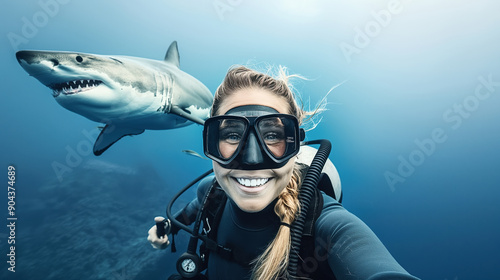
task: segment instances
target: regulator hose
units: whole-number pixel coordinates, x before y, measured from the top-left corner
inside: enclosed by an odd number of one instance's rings
[[[213,169],[210,169],[192,181],[182,189],[172,198],[167,207],[166,212],[168,218],[170,219],[171,223],[179,228],[184,230],[189,233],[193,236],[197,237],[198,236],[198,232],[196,232],[189,227],[183,224],[176,219],[172,213],[172,207],[175,201],[186,191],[192,186],[213,172]],[[199,229],[199,224],[198,227]]]
[[[303,145],[308,145],[321,144],[308,170],[300,189],[299,198],[301,210],[291,227],[291,250],[296,251],[290,253],[289,262],[287,270],[289,275],[293,278],[297,277],[297,269],[299,258],[299,251],[301,244],[301,240],[305,225],[307,213],[312,199],[315,194],[315,190],[324,166],[327,160],[331,150],[331,142],[325,139],[310,141],[303,143]]]

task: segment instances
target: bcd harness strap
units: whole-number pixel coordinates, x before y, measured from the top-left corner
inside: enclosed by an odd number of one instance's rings
[[[203,225],[201,234],[208,236],[208,241],[202,243],[200,247],[200,255],[206,266],[208,262],[208,257],[210,252],[213,252],[226,259],[237,263],[244,266],[249,266],[252,260],[251,256],[247,256],[237,248],[230,248],[220,245],[216,242],[217,238],[217,232],[222,215],[224,209],[227,201],[227,196],[215,180],[208,190],[208,198],[204,207],[204,212],[201,216]]]

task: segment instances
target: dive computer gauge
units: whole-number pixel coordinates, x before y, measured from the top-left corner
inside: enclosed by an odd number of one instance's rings
[[[182,277],[187,278],[192,278],[198,275],[201,263],[200,257],[197,255],[186,252],[178,259],[177,264],[177,270]]]

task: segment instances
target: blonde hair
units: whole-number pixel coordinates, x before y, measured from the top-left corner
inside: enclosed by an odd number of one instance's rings
[[[268,246],[264,252],[253,262],[255,265],[253,270],[252,279],[257,280],[277,279],[280,277],[284,277],[287,279],[286,275],[291,248],[291,231],[289,226],[281,225],[275,238]],[[299,188],[301,184],[301,172],[298,168],[294,168],[292,176],[292,179],[281,194],[274,208],[275,213],[279,216],[281,222],[290,225],[294,221],[300,210],[300,203],[298,198],[299,192]]]
[[[289,114],[294,115],[301,125],[305,117],[314,115],[320,108],[311,113],[304,110],[297,104],[295,95],[289,83],[289,79],[293,77],[301,77],[297,75],[288,75],[285,67],[280,66],[278,69],[278,78],[274,78],[269,75],[253,70],[243,66],[238,66],[230,69],[221,85],[216,89],[214,100],[212,107],[212,116],[219,115],[218,109],[225,98],[240,89],[249,88],[259,88],[268,90],[284,98],[289,106]],[[273,280],[285,275],[287,270],[291,243],[291,234],[289,226],[281,225],[276,236],[263,253],[253,261],[254,266],[252,274],[252,280]],[[288,225],[292,224],[300,210],[300,203],[298,198],[299,190],[301,183],[301,172],[300,168],[297,164],[294,169],[289,183],[279,196],[276,204],[274,210],[282,222]]]
[[[211,112],[213,117],[214,116],[219,114],[218,109],[225,98],[238,90],[246,88],[259,88],[268,90],[284,98],[287,102],[289,106],[289,113],[297,117],[300,125],[304,117],[309,114],[301,108],[297,103],[295,99],[295,95],[292,91],[288,83],[291,78],[303,78],[298,75],[288,75],[286,71],[286,67],[280,66],[278,69],[278,78],[274,78],[269,75],[253,70],[243,66],[237,66],[230,69],[226,75],[224,80],[216,90]]]

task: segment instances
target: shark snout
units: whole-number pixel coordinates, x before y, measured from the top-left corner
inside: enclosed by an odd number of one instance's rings
[[[48,62],[53,64],[53,66],[55,66],[59,65],[59,60],[54,56],[48,56],[46,53],[38,51],[34,51],[22,50],[24,51],[19,51],[16,53],[16,57],[19,63],[22,65],[22,61],[23,61],[28,64],[32,64],[44,62]]]
[[[32,51],[18,51],[16,54],[16,58],[20,64],[23,59],[26,63],[30,64],[32,63],[36,60],[37,54],[36,56],[36,52]]]

